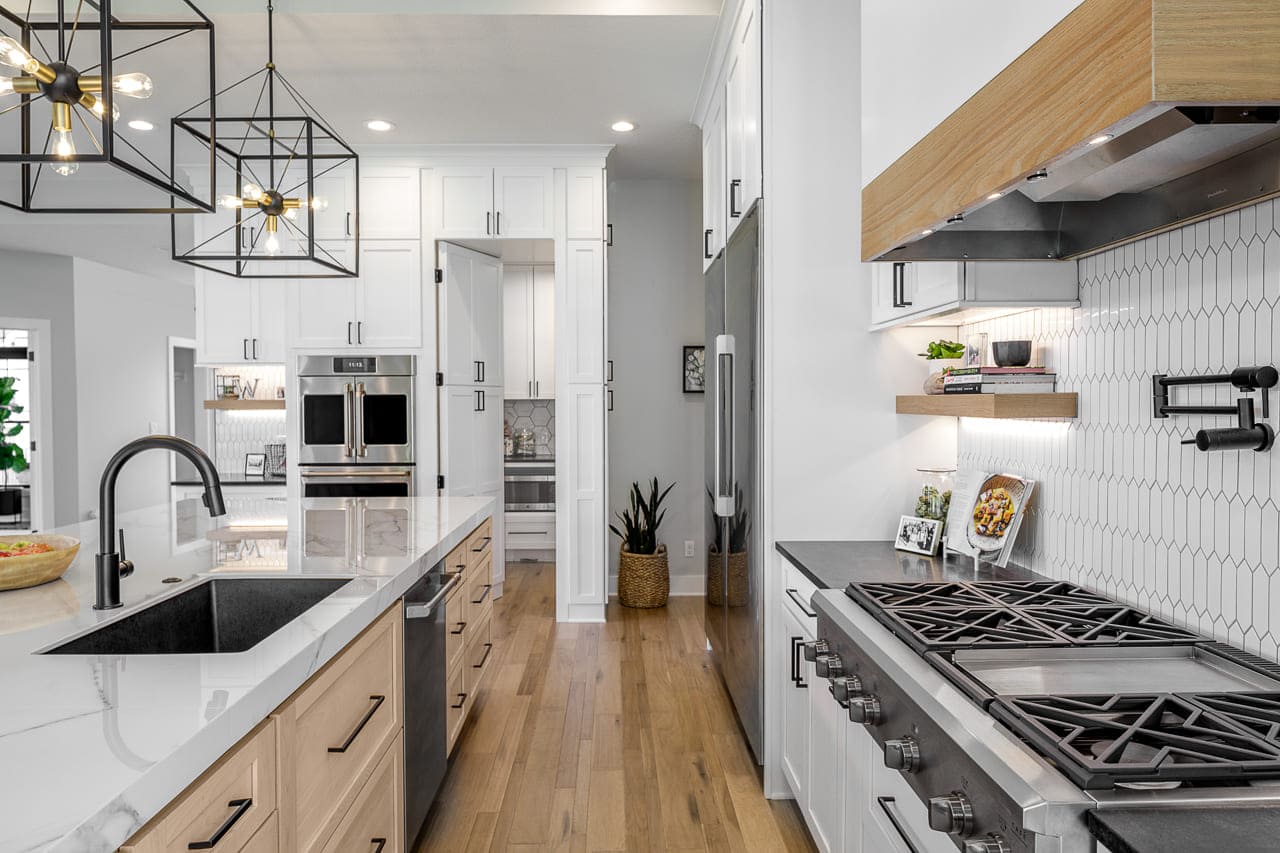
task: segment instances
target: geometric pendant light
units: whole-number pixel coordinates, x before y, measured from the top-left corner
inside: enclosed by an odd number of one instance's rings
[[[213,216],[172,217],[173,259],[215,272],[242,278],[346,278],[358,276],[359,244],[359,158],[275,66],[273,5],[267,2],[268,53],[265,67],[217,93],[213,102],[199,103],[173,118],[173,132],[206,147],[214,159],[213,189],[219,199]]]
[[[213,22],[188,0],[0,0],[0,205],[31,213],[203,213],[213,210],[214,196],[193,189],[208,182],[213,160],[196,148],[174,151],[174,138],[156,125],[191,98],[211,97],[215,87]]]

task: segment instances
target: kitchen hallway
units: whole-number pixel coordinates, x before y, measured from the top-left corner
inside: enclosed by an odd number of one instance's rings
[[[450,770],[418,850],[714,850],[807,851],[813,849],[793,801],[764,799],[757,768],[740,732],[723,684],[707,653],[700,597],[673,597],[665,608],[633,611],[611,601],[605,625],[554,622],[554,564],[513,563],[508,565],[507,593],[493,605],[494,668],[454,753]]]

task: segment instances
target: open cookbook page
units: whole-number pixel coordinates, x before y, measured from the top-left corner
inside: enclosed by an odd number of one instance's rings
[[[999,566],[1006,566],[1011,556],[1018,531],[1035,486],[1035,481],[1010,474],[996,474],[979,471],[961,471],[956,474],[947,521],[946,546],[949,551],[980,558]]]

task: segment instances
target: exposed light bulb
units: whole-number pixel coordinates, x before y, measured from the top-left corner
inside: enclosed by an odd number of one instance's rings
[[[23,71],[29,74],[34,74],[41,64],[16,40],[7,36],[0,36],[0,62]]]
[[[290,208],[285,211],[284,215],[286,219],[293,221],[297,219],[298,214],[296,208]]]
[[[9,77],[0,77],[0,96],[2,96],[14,93],[13,79]]]
[[[219,201],[220,206],[227,209],[240,209],[242,206],[242,202],[241,197],[233,195],[222,195]]]
[[[256,201],[261,198],[263,192],[260,186],[253,183],[247,183],[243,185],[243,197]]]
[[[322,211],[327,209],[329,205],[328,200],[325,198],[317,196],[311,199],[311,208],[316,211]]]
[[[153,92],[153,83],[150,77],[144,73],[136,72],[112,77],[112,89],[118,94],[133,98],[142,99],[150,98]]]
[[[273,256],[279,254],[281,247],[277,234],[271,233],[266,238],[264,246],[266,253]]]
[[[53,155],[60,158],[67,158],[66,162],[55,163],[53,167],[54,171],[63,176],[70,176],[78,170],[78,163],[70,160],[76,156],[76,151],[71,130],[55,130],[52,148]]]
[[[105,102],[99,99],[95,101],[92,111],[97,117],[102,118],[105,113]],[[120,110],[117,104],[113,102],[112,107],[112,118],[113,122],[118,121],[120,114]]]

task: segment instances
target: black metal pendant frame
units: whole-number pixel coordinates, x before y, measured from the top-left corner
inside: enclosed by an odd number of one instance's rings
[[[214,156],[194,160],[176,155],[170,138],[169,157],[141,150],[152,147],[140,136],[133,139],[112,119],[113,109],[121,104],[108,84],[98,97],[105,108],[101,117],[83,115],[79,106],[72,107],[74,133],[90,146],[70,156],[55,155],[48,149],[52,135],[48,114],[40,109],[53,105],[45,94],[19,94],[13,104],[0,104],[0,205],[27,213],[70,214],[189,214],[213,212],[216,196],[192,192],[192,173],[213,172]],[[180,51],[189,66],[185,74],[159,78],[161,87],[175,86],[179,75],[187,86],[197,83],[199,94],[216,92],[214,23],[189,0],[169,0],[176,13],[167,19],[130,16],[127,2],[108,0],[54,0],[37,10],[32,3],[0,1],[0,33],[17,39],[31,54],[47,64],[66,61],[81,74],[94,74],[110,81],[120,61],[153,50]],[[107,179],[91,183],[98,193],[112,199],[105,203],[86,202],[85,174],[60,178],[44,174],[60,163],[88,165]],[[81,67],[72,51],[78,34],[95,34],[96,51],[86,58],[97,62]],[[208,62],[189,62],[194,50],[203,45]],[[17,126],[3,124],[5,115],[15,115]],[[150,3],[144,14],[153,14],[156,3]],[[173,166],[179,160],[184,168],[180,174]],[[119,121],[127,121],[128,107]],[[80,47],[91,41],[81,37]]]
[[[275,197],[302,201],[292,220],[255,205],[217,210],[214,217],[202,217],[192,222],[175,216],[171,220],[172,258],[177,261],[232,277],[263,279],[352,278],[359,275],[359,157],[274,65],[273,9],[268,3],[268,60],[265,67],[218,92],[214,99],[222,104],[223,115],[197,113],[210,104],[200,103],[172,119],[172,133],[191,138],[208,147],[214,159],[214,181],[219,194],[242,198],[251,184]],[[311,203],[326,196],[325,188],[340,187],[346,210],[335,210],[326,216]],[[272,255],[265,250],[271,227],[285,240],[285,248]]]

